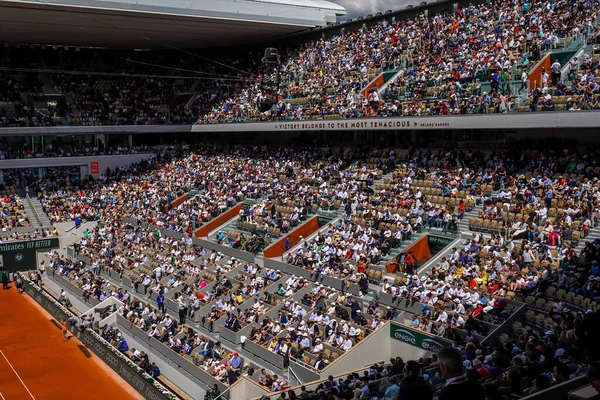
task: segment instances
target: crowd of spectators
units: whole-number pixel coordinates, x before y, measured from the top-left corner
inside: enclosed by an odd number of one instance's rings
[[[161,376],[161,372],[159,367],[154,362],[150,362],[148,354],[143,351],[138,350],[134,348],[130,348],[125,338],[119,330],[109,325],[106,325],[102,327],[94,330],[104,339],[125,355],[139,367],[155,379]]]
[[[6,193],[0,197],[0,206],[2,210],[0,222],[0,228],[1,232],[5,233],[18,227],[25,227],[30,226],[29,218],[25,210],[20,197],[17,193]]]
[[[6,79],[2,79],[0,115],[1,126],[56,125],[127,125],[249,122],[259,120],[301,120],[317,118],[348,118],[505,112],[517,110],[518,96],[530,93],[528,72],[545,51],[579,40],[584,35],[596,41],[597,3],[585,0],[560,0],[552,3],[496,2],[460,7],[454,11],[428,15],[420,13],[409,19],[381,20],[355,30],[343,30],[330,37],[306,42],[297,47],[282,49],[281,66],[263,69],[258,53],[247,49],[233,57],[223,52],[200,56],[193,52],[167,51],[148,53],[82,49],[78,52],[18,49],[5,50],[0,57],[1,64],[7,68],[19,66],[24,72],[5,71]],[[569,81],[561,82],[560,63],[556,66],[534,83],[528,110],[556,110],[555,98],[564,96],[565,109],[598,109],[598,86],[595,80],[596,61],[582,62],[582,74],[570,67]],[[57,100],[44,97],[41,81],[36,72],[25,72],[38,58],[51,73],[47,74],[54,92],[61,94]],[[378,74],[403,69],[402,73],[383,91],[367,86]],[[280,82],[280,88],[268,88],[268,82]],[[491,89],[482,89],[484,81]]]
[[[440,364],[439,372],[433,370],[424,381],[434,387],[458,377],[491,399],[522,395],[583,374],[589,363],[598,359],[598,349],[592,339],[597,332],[597,316],[600,243],[591,243],[577,255],[569,237],[547,234],[533,228],[548,222],[551,207],[562,210],[554,225],[577,230],[584,237],[592,227],[598,194],[595,154],[582,155],[566,151],[476,152],[412,150],[403,164],[390,151],[371,154],[380,168],[370,168],[363,159],[344,170],[340,161],[354,156],[318,156],[307,150],[300,153],[315,160],[303,163],[298,159],[266,161],[255,151],[237,149],[230,153],[206,155],[200,152],[135,173],[130,168],[116,173],[127,178],[109,183],[118,196],[127,196],[132,181],[140,191],[157,191],[157,200],[164,197],[153,177],[179,178],[178,185],[193,187],[195,178],[209,180],[211,168],[224,169],[230,154],[243,166],[273,163],[273,179],[255,191],[268,199],[241,210],[246,222],[259,216],[268,221],[285,209],[302,216],[301,207],[331,205],[342,208],[341,221],[300,244],[299,250],[288,253],[292,262],[320,273],[357,281],[364,295],[369,289],[364,272],[380,256],[366,247],[395,242],[385,232],[405,216],[418,222],[417,229],[433,228],[451,209],[459,219],[468,204],[482,204],[482,219],[498,222],[513,211],[528,218],[526,231],[506,229],[489,237],[475,233],[420,276],[409,264],[400,266],[402,274],[393,282],[384,279],[380,289],[398,301],[406,299],[423,305],[421,313],[414,316],[410,327],[455,341],[460,346],[458,363],[454,354],[441,353],[438,360],[420,360],[421,365]],[[320,370],[384,323],[399,317],[395,310],[317,285],[320,279],[300,300],[291,297],[310,282],[193,245],[188,234],[177,240],[149,227],[145,229],[112,218],[111,223],[83,232],[83,239],[75,246],[76,254],[88,257],[94,273],[105,267],[135,281],[139,292],[156,295],[158,310],[141,302],[119,312],[138,326],[149,329],[168,346],[189,355],[218,378],[227,381],[233,361],[216,362],[199,351],[195,355],[197,333],[176,328],[212,301],[214,306],[202,311],[202,325],[226,319],[225,328],[236,331],[251,324],[247,339],[282,356],[287,364],[291,357]],[[534,304],[550,294],[554,296],[539,324],[526,319],[492,347],[478,340],[513,314],[515,298]],[[61,274],[78,277],[85,292],[101,300],[111,295],[127,299],[129,295],[84,271],[79,264],[60,257],[53,261]],[[364,399],[394,385],[393,381],[374,387],[375,374],[345,387],[345,392]],[[179,322],[164,312],[164,295],[171,291],[180,311]],[[302,193],[304,181],[316,176],[321,180],[301,197],[302,205],[289,205],[288,199],[296,199],[296,188]],[[391,179],[377,183],[388,160],[392,160]],[[283,304],[277,318],[264,316],[278,301]],[[275,383],[263,377],[273,391],[282,386]],[[160,225],[176,230],[177,220]],[[113,216],[123,212],[115,200]],[[103,195],[88,191],[93,201]],[[156,219],[172,218],[168,212]],[[203,195],[205,187],[194,186]],[[399,241],[408,239],[400,233]]]
[[[416,150],[407,164],[399,164],[392,172],[392,179],[387,178],[375,186],[375,192],[371,189],[346,193],[343,197],[344,217],[338,223],[320,231],[310,239],[301,241],[300,245],[287,254],[286,260],[291,263],[314,271],[318,274],[332,276],[358,283],[366,291],[364,275],[368,265],[377,264],[404,241],[411,240],[414,234],[433,227],[441,228],[443,234],[457,231],[459,222],[465,212],[484,200],[486,194],[490,194],[496,183],[504,179],[508,172],[514,170],[514,160],[505,154],[493,152],[486,156],[477,153],[465,154],[424,151]],[[384,158],[396,158],[394,153],[380,155]]]
[[[262,113],[261,106],[270,95],[261,89],[261,82],[255,83],[251,90],[241,91],[210,113],[200,116],[199,123],[239,122],[257,120],[299,120],[335,116],[345,118],[412,115],[435,115],[497,112],[506,112],[513,109],[516,95],[529,92],[529,79],[526,72],[545,50],[553,48],[560,42],[586,34],[595,35],[596,4],[582,0],[574,3],[564,0],[550,4],[544,3],[534,4],[526,2],[492,3],[462,7],[454,12],[426,16],[421,13],[410,20],[382,21],[355,31],[344,31],[330,38],[310,42],[291,52],[282,63],[281,74],[285,84],[276,98],[270,99],[274,106]],[[403,73],[381,96],[376,89],[368,92],[363,90],[375,75],[399,66],[407,66]],[[535,83],[541,90],[557,86],[559,80],[549,79],[547,70],[545,81]],[[490,93],[481,90],[482,81],[490,81]],[[522,82],[519,90],[515,91],[511,81]],[[599,92],[594,84],[592,93]]]

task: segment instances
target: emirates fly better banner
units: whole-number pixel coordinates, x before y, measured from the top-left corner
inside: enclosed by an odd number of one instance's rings
[[[392,324],[390,326],[390,336],[395,339],[419,348],[436,353],[446,347],[453,347],[454,343],[453,342],[443,338],[426,334],[417,330],[412,329],[403,325]]]

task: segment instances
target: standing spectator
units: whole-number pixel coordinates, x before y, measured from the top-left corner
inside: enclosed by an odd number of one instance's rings
[[[3,290],[8,290],[9,277],[8,272],[2,269],[0,272],[3,288]]]
[[[561,76],[561,65],[557,58],[551,66],[552,76],[552,86],[555,87],[559,83]]]
[[[240,357],[238,353],[233,353],[231,360],[231,370],[237,374],[239,377],[240,373],[240,372],[243,362],[242,358]]]
[[[179,314],[180,324],[185,324],[186,320],[187,310],[187,304],[185,303],[184,296],[180,296],[178,299],[178,308]]]
[[[522,71],[521,78],[521,86],[519,89],[518,93],[520,94],[523,90],[524,89],[525,89],[527,93],[529,91],[528,84],[529,79],[527,71],[525,69]]]
[[[546,68],[542,69],[541,78],[541,86],[539,87],[543,88],[541,89],[548,88],[549,74],[545,69]]]
[[[158,305],[158,310],[162,312],[164,315],[165,311],[165,299],[162,289],[157,298],[156,300]]]
[[[438,398],[440,400],[452,400],[466,398],[474,400],[485,400],[486,397],[484,389],[480,383],[476,381],[467,378],[466,374],[463,373],[463,361],[460,352],[454,348],[447,347],[441,350],[438,354],[439,364],[441,373],[446,379],[445,386],[441,391]]]
[[[576,329],[576,334],[583,342],[587,349],[586,353],[589,358],[589,362],[597,361],[600,360],[600,342],[597,340],[600,335],[600,312],[595,310],[595,312],[587,313]]]
[[[157,378],[161,375],[161,372],[158,366],[153,362],[152,364],[151,375],[152,377],[156,379]]]
[[[399,393],[398,400],[408,400],[412,399],[429,400],[433,400],[433,393],[431,388],[420,374],[420,366],[416,361],[410,360],[404,366],[404,377],[402,380],[398,389]],[[386,398],[388,393],[386,392]]]

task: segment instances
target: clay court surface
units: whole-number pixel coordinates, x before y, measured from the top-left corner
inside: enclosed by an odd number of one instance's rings
[[[85,348],[76,338],[71,338],[66,344],[63,340],[62,333],[51,317],[25,293],[19,295],[13,285],[11,289],[7,291],[0,289],[0,400],[50,400],[83,399],[121,400],[142,399],[140,395],[90,351]]]

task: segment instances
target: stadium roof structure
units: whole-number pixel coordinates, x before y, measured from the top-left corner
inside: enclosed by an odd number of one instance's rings
[[[346,13],[343,7],[325,0],[127,0],[116,1],[96,0],[0,0],[0,42],[55,45],[102,47],[128,49],[150,49],[220,47],[252,43],[303,31],[330,23]]]

